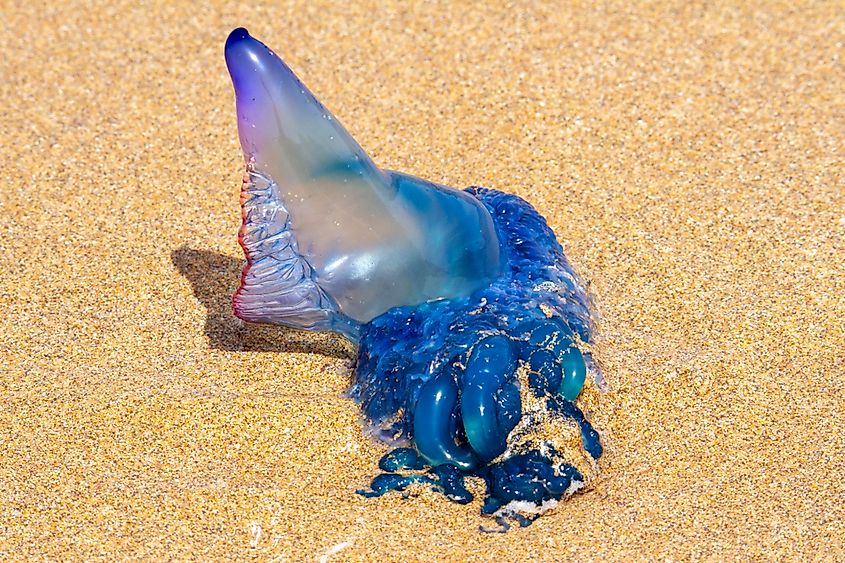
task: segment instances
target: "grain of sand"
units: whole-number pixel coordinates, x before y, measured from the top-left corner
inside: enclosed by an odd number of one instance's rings
[[[513,3],[471,7],[445,2],[417,6],[398,2],[224,4],[67,2],[2,3],[0,63],[0,250],[0,557],[5,559],[512,560],[709,560],[740,559],[845,560],[845,345],[844,6],[842,2]],[[354,494],[373,474],[383,447],[362,437],[356,405],[343,397],[349,383],[348,349],[336,338],[242,324],[228,308],[242,258],[236,239],[241,168],[233,98],[221,51],[228,32],[241,24],[280,53],[382,165],[455,186],[477,184],[518,192],[548,217],[578,271],[590,282],[601,312],[599,351],[609,387],[590,410],[607,448],[595,486],[528,528],[501,535],[478,533],[479,505],[458,506],[433,493],[368,500]]]

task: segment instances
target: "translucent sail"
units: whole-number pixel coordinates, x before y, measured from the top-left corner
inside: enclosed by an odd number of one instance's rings
[[[465,296],[491,283],[503,270],[498,238],[490,213],[478,200],[467,193],[402,174],[380,170],[334,116],[310,92],[279,57],[241,28],[231,32],[224,51],[236,94],[239,136],[248,167],[242,197],[244,221],[240,238],[249,260],[235,302],[236,313],[246,320],[277,323],[302,328],[335,330],[351,335],[356,323],[364,323],[393,307]]]

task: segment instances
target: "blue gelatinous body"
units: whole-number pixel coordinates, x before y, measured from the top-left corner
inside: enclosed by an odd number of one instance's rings
[[[559,499],[583,483],[582,475],[553,448],[539,440],[525,442],[507,455],[509,437],[522,418],[521,391],[545,399],[545,415],[574,421],[580,429],[584,450],[595,460],[602,454],[598,435],[573,401],[582,389],[590,357],[578,349],[578,342],[590,342],[591,320],[588,296],[563,255],[561,247],[541,216],[523,199],[490,189],[472,188],[467,190],[485,204],[493,216],[508,268],[494,283],[466,297],[395,308],[361,326],[359,355],[352,394],[382,440],[409,440],[431,466],[452,465],[464,476],[482,476],[488,487],[483,513],[520,514],[506,507],[522,502],[539,506]],[[527,390],[516,376],[519,364],[527,370]],[[435,399],[442,401],[442,409],[430,408]]]
[[[235,88],[240,139],[247,165],[241,196],[243,223],[238,237],[248,259],[234,302],[235,313],[244,320],[341,333],[359,346],[352,397],[359,402],[374,434],[390,442],[407,444],[381,458],[383,471],[361,495],[374,496],[424,483],[459,503],[473,500],[462,481],[470,475],[484,480],[487,490],[482,512],[496,517],[505,529],[509,517],[526,526],[537,514],[584,484],[582,475],[567,461],[548,431],[555,421],[571,421],[579,428],[584,451],[597,460],[602,451],[598,435],[574,402],[582,390],[589,369],[596,370],[585,347],[591,342],[591,315],[586,290],[575,275],[551,229],[533,207],[517,196],[483,188],[456,190],[404,174],[380,170],[345,129],[273,52],[242,29],[234,30],[226,43],[226,60]]]

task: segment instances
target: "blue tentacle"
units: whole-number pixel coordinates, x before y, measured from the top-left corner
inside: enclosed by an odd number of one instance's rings
[[[454,435],[450,430],[450,421],[458,402],[458,389],[452,373],[448,370],[444,370],[424,385],[420,392],[413,416],[414,424],[413,426],[416,446],[421,455],[433,466],[449,464],[464,470],[471,470],[478,464],[478,460],[469,448],[455,443]]]
[[[518,390],[513,383],[517,357],[515,347],[509,338],[497,335],[488,337],[477,344],[470,356],[463,378],[461,409],[464,426],[469,443],[480,458],[486,461],[492,460],[506,449],[506,440],[509,433],[518,422],[521,416],[521,403]]]

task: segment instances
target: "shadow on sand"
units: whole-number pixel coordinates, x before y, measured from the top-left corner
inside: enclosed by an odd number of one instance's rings
[[[195,296],[205,308],[207,313],[204,331],[212,348],[228,351],[257,351],[314,353],[336,358],[349,359],[355,356],[351,346],[340,336],[327,333],[312,333],[268,325],[246,324],[235,317],[232,311],[231,297],[241,276],[242,261],[212,251],[191,249],[183,246],[171,252],[172,262],[178,270],[190,283]]]

